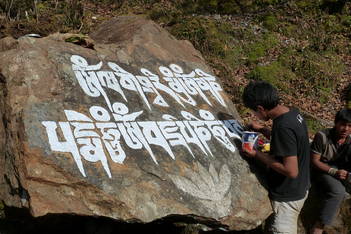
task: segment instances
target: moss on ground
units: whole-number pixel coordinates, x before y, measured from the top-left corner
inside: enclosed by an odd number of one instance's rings
[[[272,84],[276,87],[288,93],[292,92],[290,91],[289,90],[289,86],[285,86],[286,82],[292,81],[296,79],[296,78],[295,74],[285,67],[280,63],[276,61],[273,62],[267,65],[259,65],[257,66],[247,75],[249,79],[258,80],[263,80],[268,82]]]

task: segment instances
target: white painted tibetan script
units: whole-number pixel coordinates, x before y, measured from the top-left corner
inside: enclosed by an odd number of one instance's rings
[[[76,55],[71,56],[72,68],[81,87],[86,94],[93,97],[103,96],[109,109],[113,111],[111,103],[107,95],[105,88],[113,90],[119,94],[123,98],[125,102],[128,102],[124,92],[128,90],[133,92],[137,92],[149,109],[152,108],[150,102],[147,97],[147,93],[152,93],[157,97],[150,101],[154,104],[166,107],[169,107],[169,105],[159,91],[167,94],[183,107],[188,104],[196,107],[197,104],[193,97],[200,96],[209,106],[213,105],[207,98],[207,92],[213,96],[219,104],[225,107],[227,106],[220,94],[222,90],[221,86],[216,81],[215,77],[198,69],[188,74],[184,74],[183,69],[179,66],[175,64],[171,64],[169,68],[162,66],[158,68],[162,75],[162,79],[169,85],[167,86],[161,83],[159,76],[144,68],[140,69],[142,75],[134,75],[126,71],[117,64],[110,62],[107,63],[111,71],[101,70],[102,62],[95,65],[89,65],[87,61],[83,57]]]
[[[57,122],[53,121],[41,121],[46,130],[51,150],[71,154],[81,174],[86,177],[83,160],[94,163],[100,162],[108,177],[112,178],[109,162],[123,164],[127,157],[127,149],[138,150],[146,150],[154,163],[158,164],[159,159],[153,150],[153,146],[161,147],[173,161],[176,157],[173,151],[173,147],[183,147],[195,158],[192,148],[197,147],[205,157],[213,157],[209,143],[214,140],[231,152],[237,150],[230,139],[235,138],[241,139],[238,135],[241,131],[240,126],[236,120],[216,120],[215,116],[209,111],[200,109],[196,115],[186,111],[180,111],[181,120],[169,114],[162,115],[159,120],[139,120],[144,110],[130,112],[125,92],[127,90],[137,92],[150,110],[152,104],[168,107],[169,106],[159,91],[168,94],[185,108],[185,104],[197,105],[192,96],[199,94],[208,105],[212,105],[204,92],[209,91],[221,105],[226,106],[219,92],[222,90],[213,76],[207,74],[198,69],[188,74],[184,74],[182,68],[177,65],[171,64],[170,68],[160,67],[160,72],[164,75],[163,79],[167,81],[169,86],[161,84],[158,76],[145,69],[140,69],[144,76],[136,76],[124,70],[116,64],[109,61],[108,65],[113,71],[99,71],[102,66],[102,62],[95,65],[89,65],[85,59],[74,54],[71,58],[73,71],[84,93],[92,97],[102,96],[105,101],[106,107],[96,105],[89,108],[89,113],[83,113],[73,110],[65,110],[66,120]],[[109,88],[117,92],[125,103],[111,101],[104,88]],[[148,92],[156,93],[156,98],[150,102],[147,97]],[[197,74],[201,78],[196,78]]]

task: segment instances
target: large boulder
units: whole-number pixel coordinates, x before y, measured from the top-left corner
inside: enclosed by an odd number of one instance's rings
[[[71,214],[93,216],[102,216],[125,221],[149,222],[172,215],[190,216],[204,223],[216,223],[233,230],[253,229],[262,223],[271,211],[266,191],[248,164],[239,154],[241,128],[235,107],[223,90],[221,83],[201,56],[188,41],[178,41],[167,32],[151,21],[142,18],[125,16],[114,19],[105,23],[87,38],[75,38],[71,35],[56,34],[43,38],[22,37],[17,40],[4,39],[0,41],[0,117],[0,162],[1,184],[0,195],[6,206],[28,209],[33,217],[37,217],[49,214]],[[66,41],[79,42],[78,45]]]

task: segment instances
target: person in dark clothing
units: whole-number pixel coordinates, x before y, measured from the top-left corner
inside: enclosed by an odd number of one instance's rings
[[[334,219],[345,196],[345,186],[351,178],[348,176],[351,170],[350,162],[351,152],[351,109],[342,109],[335,115],[334,127],[325,129],[316,133],[313,141],[311,145],[311,160],[314,167],[313,180],[316,184],[318,188],[322,190],[323,202],[320,210],[318,214],[318,219],[312,228],[311,233],[316,234],[322,234],[325,226],[331,224]]]
[[[243,94],[243,101],[246,107],[250,108],[259,119],[264,121],[273,120],[273,125],[271,131],[260,124],[254,121],[249,125],[252,130],[260,132],[271,140],[270,145],[270,153],[268,154],[255,149],[251,150],[243,149],[244,155],[252,158],[256,158],[269,167],[268,182],[269,195],[273,210],[273,222],[270,229],[273,233],[297,233],[297,222],[298,216],[307,197],[310,186],[310,148],[306,122],[297,109],[291,109],[284,105],[280,104],[277,90],[269,83],[262,81],[251,81],[245,88]]]

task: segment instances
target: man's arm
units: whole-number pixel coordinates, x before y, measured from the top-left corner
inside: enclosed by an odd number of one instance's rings
[[[282,163],[276,160],[270,155],[259,151],[253,150],[252,154],[248,153],[246,153],[249,157],[253,157],[258,159],[272,169],[285,176],[291,178],[295,178],[297,177],[299,172],[297,156],[291,155],[293,156],[289,156],[283,157],[283,161]]]
[[[321,156],[322,155],[311,152],[311,161],[313,166],[319,170],[323,172],[328,173],[328,171],[329,171],[331,167],[327,164],[322,162],[321,160],[320,162]]]
[[[311,152],[311,161],[313,166],[319,170],[323,172],[327,173],[340,179],[346,179],[348,174],[349,173],[345,170],[340,169],[342,170],[335,169],[328,165],[329,164],[324,163],[320,160],[322,155]]]
[[[292,129],[285,127],[281,127],[275,131],[275,140],[270,142],[272,147],[272,143],[275,147],[274,152],[280,155],[285,155],[282,158],[282,162],[275,159],[273,155],[270,155],[254,149],[249,151],[243,148],[244,153],[249,157],[257,158],[270,168],[283,175],[290,178],[296,178],[299,173],[298,163],[298,159],[296,151],[297,148],[296,143],[296,136]],[[256,130],[264,131],[265,128],[260,128],[260,126],[256,125]],[[272,133],[270,130],[265,133],[270,137]]]

